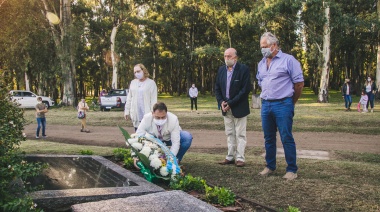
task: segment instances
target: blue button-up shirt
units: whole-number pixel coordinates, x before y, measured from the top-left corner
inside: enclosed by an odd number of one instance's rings
[[[292,97],[294,93],[294,83],[304,82],[303,74],[300,63],[291,55],[284,53],[280,50],[275,57],[272,58],[272,59],[268,69],[265,56],[259,63],[258,66],[258,72],[256,76],[258,83],[262,90],[260,97],[266,100],[275,100],[282,99],[288,97]]]

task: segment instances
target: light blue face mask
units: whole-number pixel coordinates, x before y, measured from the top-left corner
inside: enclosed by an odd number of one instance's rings
[[[275,50],[271,51],[270,48],[261,48],[261,52],[263,55],[263,57],[267,57],[266,58],[270,56],[271,56],[271,55],[274,51]]]

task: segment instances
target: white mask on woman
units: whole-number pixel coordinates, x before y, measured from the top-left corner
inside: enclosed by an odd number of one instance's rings
[[[144,74],[141,70],[140,72],[136,72],[135,75],[136,78],[138,79],[142,79],[144,75]]]
[[[167,120],[167,118],[163,119],[153,119],[154,123],[159,126],[161,126],[165,124]]]

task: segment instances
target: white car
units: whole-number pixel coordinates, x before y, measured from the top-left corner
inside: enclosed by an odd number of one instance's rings
[[[33,93],[33,92],[22,90],[12,90],[10,91],[11,99],[12,101],[16,101],[19,105],[19,107],[24,108],[35,108],[35,107],[37,103],[37,97],[41,97],[42,99],[42,101],[46,106],[48,109],[50,106],[54,106],[54,101],[52,100],[48,97],[43,96],[39,96]]]

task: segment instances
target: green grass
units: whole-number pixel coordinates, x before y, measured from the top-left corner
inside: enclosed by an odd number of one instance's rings
[[[290,182],[286,182],[281,178],[285,173],[286,164],[284,158],[277,158],[277,169],[273,176],[262,178],[256,175],[265,167],[265,160],[260,155],[264,152],[263,148],[246,148],[246,167],[238,168],[234,166],[220,166],[215,163],[225,158],[226,147],[217,149],[190,149],[183,161],[187,173],[204,178],[207,182],[232,189],[237,195],[252,199],[269,206],[282,210],[287,209],[289,205],[296,207],[304,211],[380,211],[380,154],[358,153],[340,151],[330,152],[331,160],[298,159],[299,172],[297,180]],[[353,96],[353,111],[344,113],[344,102],[339,92],[330,90],[330,103],[317,103],[317,97],[309,89],[305,89],[296,107],[294,121],[294,131],[303,132],[342,132],[379,135],[380,111],[379,102],[375,102],[375,112],[366,114],[359,113],[355,111],[359,97]],[[223,118],[218,110],[215,98],[210,95],[199,95],[198,100],[198,113],[190,113],[190,100],[187,96],[175,97],[164,95],[159,95],[159,100],[166,103],[170,111],[178,115],[182,129],[211,129],[224,130]],[[91,150],[96,155],[111,155],[114,148],[106,147],[83,146],[40,141],[22,141],[21,149],[27,153],[52,154],[80,154],[80,150]],[[109,112],[91,111],[87,115],[89,125],[106,126],[132,126],[130,122],[126,122],[123,117],[123,110],[113,110]],[[76,110],[72,108],[52,108],[47,115],[48,124],[78,125],[79,121],[76,117]],[[248,123],[247,130],[254,130],[261,131],[260,109],[251,109],[251,113],[248,117]],[[25,110],[25,118],[30,123],[35,123],[34,110]]]
[[[344,102],[339,91],[330,91],[330,103],[317,103],[317,96],[312,93],[310,89],[305,88],[299,101],[296,105],[293,128],[295,132],[343,132],[359,134],[380,134],[379,126],[380,114],[380,107],[377,106],[380,102],[375,102],[375,113],[370,113],[364,114],[356,112],[356,105],[360,97],[353,96],[352,112],[344,112]],[[200,95],[198,98],[198,113],[191,113],[190,108],[190,99],[184,95],[179,97],[160,94],[158,100],[166,103],[169,111],[175,113],[179,118],[180,124],[183,129],[206,129],[223,130],[224,126],[221,112],[217,110],[217,104],[214,96],[208,95]],[[88,125],[99,126],[132,126],[131,122],[125,122],[123,111],[119,110],[112,110],[108,112],[94,111],[89,111],[87,115],[88,121]],[[78,120],[76,117],[76,110],[72,106],[67,108],[52,108],[47,115],[48,124],[78,125]],[[260,113],[260,109],[251,109],[251,113],[248,117],[247,128],[248,131],[262,131]],[[35,111],[30,109],[25,111],[25,117],[29,123],[35,123]]]

